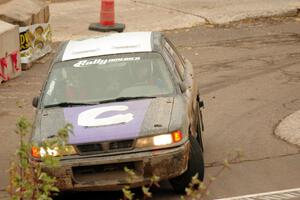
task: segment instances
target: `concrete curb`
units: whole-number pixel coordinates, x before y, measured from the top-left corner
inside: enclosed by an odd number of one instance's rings
[[[299,146],[300,148],[300,110],[293,113],[282,120],[276,128],[275,131],[275,135],[288,142]]]
[[[219,25],[224,25],[244,20],[261,18],[276,17],[296,17],[299,13],[300,3],[292,1],[291,3],[283,3],[279,0],[275,1],[273,6],[268,6],[266,0],[264,1],[253,3],[255,0],[253,2],[245,0],[239,3],[238,1],[234,0],[227,0],[222,3],[217,0],[210,0],[213,2],[209,2],[201,0],[197,2],[193,0],[188,0],[185,4],[180,0],[174,0],[171,2],[168,1],[162,2],[158,0],[130,0],[136,3],[153,6],[159,8],[161,8],[181,13],[188,15],[199,17],[205,20],[206,24]],[[200,3],[203,6],[199,6]]]
[[[299,12],[299,9],[297,8],[292,8],[290,9],[282,10],[280,11],[268,12],[260,14],[243,14],[237,15],[230,17],[223,16],[218,19],[213,19],[207,18],[210,23],[214,25],[224,25],[233,23],[245,20],[249,20],[253,19],[253,20],[261,18],[265,18],[284,17],[297,17]]]
[[[116,22],[126,24],[126,31],[160,31],[187,28],[200,25],[224,25],[245,20],[262,18],[277,17],[296,17],[299,13],[300,4],[299,0],[228,0],[224,1],[218,0],[167,0],[163,1],[159,0],[123,0],[116,2]],[[88,31],[88,26],[99,19],[99,0],[91,0],[87,1],[81,0],[56,0],[50,4],[51,16],[50,22],[53,30],[53,41],[59,41],[87,37],[98,36],[99,33]]]
[[[49,7],[47,3],[41,1],[31,0],[10,0],[0,6],[0,19],[9,23],[14,24],[21,26],[26,26],[39,23],[47,23],[49,20],[50,15],[49,11]]]

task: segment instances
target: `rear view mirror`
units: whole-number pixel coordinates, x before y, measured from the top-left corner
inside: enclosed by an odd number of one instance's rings
[[[37,108],[39,101],[39,97],[37,96],[33,98],[32,102],[32,106],[36,108]]]

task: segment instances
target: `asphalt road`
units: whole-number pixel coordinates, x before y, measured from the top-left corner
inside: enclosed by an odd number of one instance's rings
[[[238,149],[246,156],[242,161],[231,164],[231,169],[224,171],[210,187],[211,194],[209,199],[220,198],[287,189],[300,187],[300,148],[294,145],[289,144],[275,137],[273,133],[275,127],[284,117],[300,109],[300,22],[291,20],[279,21],[268,20],[255,23],[244,23],[226,27],[196,27],[165,32],[178,48],[181,53],[193,63],[195,71],[205,105],[204,115],[205,123],[205,131],[203,136],[205,152],[206,176],[213,175],[222,167],[223,160]],[[24,115],[31,119],[35,111],[31,106],[31,100],[33,96],[38,94],[48,68],[48,62],[35,65],[30,71],[26,71],[22,77],[0,86],[0,145],[2,149],[0,153],[0,188],[4,188],[7,182],[7,172],[8,162],[18,142],[17,137],[13,132],[16,119],[19,115]],[[95,193],[82,193],[68,194],[60,199],[86,199],[93,196],[98,196],[98,199],[120,199],[120,193],[112,192],[97,192]],[[160,189],[154,189],[154,199],[179,199],[178,195],[174,194],[168,182],[162,182]]]

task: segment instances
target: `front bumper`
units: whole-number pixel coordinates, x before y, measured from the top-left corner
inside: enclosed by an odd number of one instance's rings
[[[57,177],[57,185],[60,190],[76,190],[80,191],[87,190],[91,191],[92,190],[121,190],[125,185],[129,185],[132,187],[138,187],[143,185],[149,183],[153,175],[159,176],[161,180],[169,179],[180,175],[186,171],[188,163],[190,141],[187,142],[178,147],[135,153],[131,153],[120,155],[83,158],[65,160],[61,160],[61,164],[59,168],[53,169],[44,169],[48,174]],[[134,170],[136,177],[129,182],[128,175],[124,170],[124,166],[128,165]]]

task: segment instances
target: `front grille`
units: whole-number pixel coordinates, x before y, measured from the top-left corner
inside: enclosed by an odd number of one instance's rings
[[[82,153],[95,152],[99,152],[103,151],[102,146],[101,144],[84,144],[82,145],[77,145],[77,149]]]
[[[123,141],[120,141],[110,142],[109,147],[110,150],[125,149],[129,149],[131,148],[133,144],[133,140],[127,140]]]
[[[104,142],[99,143],[83,144],[77,145],[76,147],[80,154],[104,153],[108,153],[114,151],[123,151],[132,149],[133,147],[134,140],[124,140],[120,141]]]

